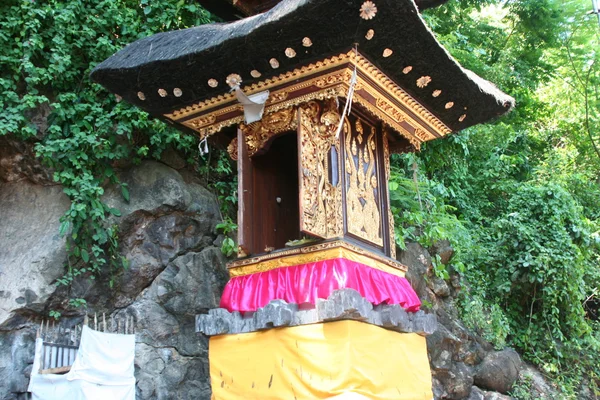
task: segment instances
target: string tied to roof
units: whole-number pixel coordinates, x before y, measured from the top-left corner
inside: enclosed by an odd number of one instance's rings
[[[354,92],[357,81],[357,66],[355,62],[353,72],[350,80],[349,87],[347,95],[347,100],[343,110],[337,130],[335,136],[336,140],[338,139],[342,129],[345,117],[350,115],[351,111]],[[355,42],[354,48],[355,60],[358,56],[357,44]]]
[[[198,149],[200,153],[200,155],[204,155],[209,153],[208,144],[207,142],[208,138],[209,137],[206,137],[200,141],[198,147]]]

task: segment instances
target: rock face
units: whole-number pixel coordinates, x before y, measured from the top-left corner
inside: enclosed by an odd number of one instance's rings
[[[218,247],[222,237],[217,237],[214,227],[220,220],[218,206],[213,195],[200,185],[193,174],[187,171],[175,154],[167,154],[162,163],[148,161],[122,172],[121,179],[128,184],[131,200],[125,203],[118,187],[106,189],[105,202],[121,210],[122,216],[109,221],[119,227],[120,251],[130,262],[129,269],[116,274],[111,288],[108,277],[94,281],[83,279],[73,282],[71,297],[86,298],[88,310],[70,309],[63,301],[65,288],[56,288],[52,283],[62,275],[66,255],[64,242],[58,235],[58,219],[69,208],[69,202],[59,186],[52,186],[47,179],[51,174],[32,161],[26,148],[19,156],[13,146],[8,150],[0,148],[0,378],[0,399],[25,399],[33,357],[35,333],[42,319],[47,318],[49,309],[63,312],[62,325],[71,326],[81,322],[84,313],[106,313],[108,318],[122,319],[125,315],[135,319],[136,343],[135,369],[138,399],[210,399],[207,339],[195,333],[195,316],[218,307],[220,295],[228,278],[224,259]],[[455,273],[448,282],[432,276],[431,257],[446,260],[452,258],[452,250],[447,243],[439,243],[429,251],[416,244],[409,244],[407,250],[399,254],[400,260],[410,268],[407,275],[420,297],[431,304],[438,321],[438,330],[427,338],[435,399],[505,399],[509,397],[490,390],[506,391],[523,370],[537,392],[533,398],[553,398],[552,389],[532,367],[523,367],[510,349],[496,353],[490,344],[469,332],[458,319],[454,300],[461,287],[460,278]],[[431,334],[433,317],[420,313],[410,318],[395,308],[377,306],[373,310],[384,325],[411,326],[412,330]],[[344,302],[344,308],[322,307],[323,319],[363,315],[359,303]],[[277,317],[283,321],[290,316],[283,312]]]
[[[551,399],[559,398],[558,394],[533,367],[523,365],[517,352],[512,349],[496,351],[492,345],[466,328],[460,320],[455,300],[462,287],[459,275],[451,271],[450,279],[446,281],[435,276],[433,272],[432,259],[437,258],[447,261],[451,259],[453,251],[448,242],[442,241],[428,250],[417,244],[408,244],[406,250],[399,253],[398,257],[408,268],[407,277],[411,282],[422,300],[426,300],[437,317],[438,327],[434,333],[427,337],[427,343],[432,374],[434,399],[502,400],[511,398],[508,394],[522,374],[525,378],[531,398]]]
[[[149,161],[123,172],[121,179],[128,184],[131,202],[125,202],[118,187],[106,190],[105,202],[121,210],[122,216],[110,222],[119,225],[120,253],[130,261],[130,268],[114,277],[114,289],[109,288],[108,280],[99,279],[95,282],[85,279],[74,282],[72,297],[86,298],[89,312],[106,312],[108,317],[122,318],[125,314],[134,317],[136,330],[136,356],[137,399],[210,399],[208,374],[207,340],[195,333],[194,319],[197,314],[218,306],[220,295],[228,277],[223,256],[215,244],[219,240],[214,230],[220,215],[214,196],[200,185],[192,174],[185,171],[177,171],[161,163]],[[35,185],[27,179],[0,183],[0,354],[0,395],[2,399],[25,398],[33,356],[35,332],[42,318],[48,318],[48,309],[62,311],[64,325],[79,323],[85,311],[68,309],[59,300],[62,289],[57,289],[53,282],[63,274],[66,254],[63,241],[58,235],[59,218],[71,205],[60,187]],[[14,170],[10,174],[5,170],[0,171],[0,176],[19,176]]]
[[[70,206],[68,198],[64,195],[60,186],[40,186],[24,181],[19,182],[0,183],[0,330],[18,321],[19,317],[41,312],[45,303],[54,291],[53,281],[63,275],[63,264],[66,256],[64,240],[58,236],[58,220]]]
[[[517,352],[512,349],[507,349],[497,352],[488,354],[481,364],[478,367],[475,376],[475,383],[480,387],[502,393],[507,393],[512,387],[518,378],[521,367],[521,362],[520,357]]]
[[[33,183],[43,185],[52,185],[52,171],[44,167],[41,163],[39,159],[35,157],[34,143],[21,141],[14,138],[10,135],[0,135],[0,182],[16,182],[26,180]],[[50,110],[47,105],[42,105],[35,111],[34,123],[38,130],[38,136],[43,136],[47,127],[47,123],[46,118]]]

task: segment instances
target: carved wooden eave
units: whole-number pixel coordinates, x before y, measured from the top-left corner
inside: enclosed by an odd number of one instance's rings
[[[407,147],[416,147],[431,136],[442,137],[448,128],[454,132],[494,119],[508,112],[515,101],[490,83],[460,66],[439,43],[420,16],[419,9],[426,4],[437,4],[437,0],[379,0],[375,2],[360,0],[282,0],[278,5],[266,12],[225,24],[211,24],[180,30],[155,34],[132,43],[97,66],[91,73],[91,78],[119,96],[153,115],[176,122],[176,126],[188,131],[187,126],[194,121],[193,129],[207,136],[225,126],[241,122],[241,109],[228,89],[241,82],[247,95],[269,88],[273,94],[266,113],[307,100],[346,96],[349,75],[347,70],[338,81],[311,87],[305,86],[314,78],[344,69],[352,70],[356,64],[360,71],[360,83],[363,87],[356,99],[357,105],[379,114],[384,122],[392,128]],[[355,57],[347,52],[355,48],[361,53]],[[420,132],[411,121],[423,122]],[[397,148],[392,136],[391,149]],[[397,109],[405,116],[399,117]]]
[[[266,90],[271,92],[265,108],[266,120],[269,114],[316,99],[346,98],[354,69],[357,69],[358,77],[352,101],[380,120],[394,132],[398,138],[404,138],[417,150],[424,142],[445,136],[451,132],[450,128],[384,74],[362,55],[354,50],[310,64],[242,88],[245,94],[249,95]],[[164,116],[174,122],[198,132],[201,139],[211,136],[226,127],[243,122],[243,109],[233,93],[227,93],[175,111]]]

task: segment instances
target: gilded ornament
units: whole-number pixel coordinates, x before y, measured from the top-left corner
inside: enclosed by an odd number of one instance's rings
[[[369,20],[374,18],[377,12],[377,8],[375,4],[371,1],[366,1],[361,5],[360,12],[360,17],[366,20]]]
[[[238,159],[238,139],[236,136],[230,143],[227,148],[227,151],[233,161]]]
[[[418,128],[414,130],[414,135],[422,141],[425,141],[429,140],[434,138],[432,137],[425,131],[422,129]]]
[[[313,43],[309,37],[304,37],[302,41],[302,45],[305,47],[311,47]]]
[[[208,83],[208,86],[212,88],[216,88],[218,85],[218,81],[215,79],[211,79],[213,78],[209,79],[207,83]]]
[[[427,86],[432,80],[430,76],[423,76],[418,79],[417,79],[416,83],[419,88],[423,88]]]
[[[334,69],[347,63],[353,64],[362,74],[371,80],[366,82],[359,74],[357,86],[377,101],[377,107],[357,89],[354,96],[354,101],[362,106],[370,113],[379,118],[408,140],[417,149],[421,141],[405,125],[398,123],[404,121],[414,127],[423,125],[436,134],[431,137],[441,137],[451,132],[445,124],[422,106],[412,97],[363,57],[352,50],[281,74],[266,80],[256,82],[244,87],[244,92],[249,95],[265,90],[271,90],[271,96],[265,109],[265,115],[304,103],[308,101],[346,95],[354,66],[335,71]],[[174,111],[170,114],[164,114],[167,118],[196,130],[202,138],[213,134],[226,127],[243,121],[242,108],[233,93],[224,93],[206,100]],[[217,118],[211,125],[195,128],[193,123],[196,119],[203,118],[210,115]],[[408,115],[397,105],[384,100],[383,92],[387,93],[398,103],[413,113]],[[323,71],[326,74],[311,78],[307,76]],[[275,99],[288,98],[282,101]],[[301,91],[307,93],[297,95]],[[314,86],[320,88],[315,91]]]
[[[331,238],[341,236],[343,232],[341,184],[334,185],[328,180],[329,172],[328,159],[332,146],[339,150],[339,140],[334,135],[340,119],[339,112],[335,98],[323,101],[311,101],[300,107],[299,148],[300,155],[302,162],[302,177],[300,182],[301,230],[323,238]],[[338,168],[338,177],[340,172]]]
[[[438,89],[439,90],[434,90],[432,94],[432,96],[436,98],[440,96],[442,92],[442,91]]]
[[[389,102],[382,98],[378,98],[376,101],[376,106],[394,119],[395,122],[400,123],[406,120],[405,114],[401,112],[398,108],[390,104]]]
[[[381,217],[379,205],[376,199],[376,193],[378,193],[377,176],[377,167],[375,127],[369,125],[366,134],[362,123],[358,117],[354,123],[354,127],[352,131],[350,120],[346,118],[343,128],[345,140],[346,157],[345,161],[346,169],[346,177],[345,181],[346,189],[346,208],[347,228],[348,232],[377,245],[383,246],[383,239],[381,233]],[[365,144],[361,145],[364,140]]]
[[[181,97],[182,95],[182,90],[179,88],[174,88],[173,91],[173,95],[176,97]]]
[[[408,66],[404,68],[402,72],[405,74],[407,74],[411,72],[413,68],[412,66]]]
[[[309,263],[337,258],[344,258],[361,263],[370,267],[376,269],[399,276],[404,276],[404,272],[407,271],[407,267],[396,260],[381,256],[341,240],[323,242],[318,244],[294,248],[235,261],[230,262],[226,265],[231,277],[248,275],[259,272],[263,272],[278,268]],[[242,249],[244,256],[248,255],[247,249]]]
[[[388,48],[384,49],[382,56],[386,58],[392,55],[393,53],[393,51],[391,49]]]
[[[250,75],[254,78],[259,78],[262,74],[257,70],[252,70],[250,73]]]
[[[271,104],[274,103],[284,101],[288,96],[288,92],[284,91],[280,91],[282,92],[277,92],[270,95],[270,99],[269,100]]]
[[[194,119],[191,123],[191,124],[194,128],[198,129],[215,122],[216,118],[214,115],[209,115],[200,118]]]
[[[158,93],[160,97],[164,97],[163,98],[167,96],[167,91],[164,89],[160,88],[159,90],[158,88]]]
[[[390,195],[389,188],[388,186],[387,195],[387,206],[384,208],[387,210],[388,218],[388,229],[389,239],[390,257],[395,258],[396,256],[395,232],[394,229],[394,218],[390,204]],[[389,136],[390,134],[388,129],[384,128],[383,137],[383,147],[384,151],[383,155],[384,159],[385,175],[385,181],[389,182],[391,173],[390,160]]]
[[[270,142],[275,136],[284,132],[296,129],[297,125],[297,108],[291,107],[265,115],[260,121],[248,125],[244,124],[240,125],[240,128],[244,134],[245,139],[248,149],[248,155],[253,156],[264,148],[266,144]]]
[[[449,102],[445,104],[445,109],[449,109],[453,107],[454,106],[454,102]]]
[[[138,93],[137,91],[137,96],[140,100],[144,101],[146,98],[144,93],[140,91]]]
[[[373,29],[369,29],[366,34],[365,37],[367,40],[371,40],[374,36],[375,33]]]
[[[467,116],[466,114],[462,114],[459,118],[459,120],[458,118],[459,122],[463,122],[466,118]]]
[[[270,64],[273,69],[274,69],[278,68],[280,64],[276,58],[271,58],[269,61]]]
[[[233,74],[228,75],[226,79],[226,82],[230,88],[235,88],[235,87],[240,85],[242,81],[242,79],[240,75],[238,74],[233,73]]]
[[[293,48],[287,47],[285,51],[285,55],[289,58],[294,58],[296,56],[296,52]]]

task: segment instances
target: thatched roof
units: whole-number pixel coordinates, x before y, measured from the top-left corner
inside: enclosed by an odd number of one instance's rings
[[[245,17],[257,14],[268,10],[280,2],[282,0],[240,0],[232,2],[232,0],[197,0],[201,5],[210,12],[225,21],[233,21]],[[414,0],[420,11],[430,8],[436,7],[447,2],[449,0]]]
[[[268,12],[230,23],[204,25],[188,29],[156,34],[129,45],[96,67],[91,75],[93,79],[130,102],[155,115],[161,115],[230,91],[224,80],[232,73],[241,75],[244,85],[264,79],[326,57],[348,51],[357,43],[358,50],[390,78],[410,94],[454,131],[492,119],[507,112],[515,104],[513,99],[473,73],[462,68],[437,41],[424,23],[413,0],[373,0],[378,10],[373,19],[364,19],[359,16],[364,0],[284,0]],[[290,58],[285,55],[286,48],[293,48],[296,54]],[[313,44],[309,48],[301,45],[306,36]],[[364,36],[370,28],[375,32],[370,41]],[[252,69],[261,72],[260,78],[253,78],[250,73]],[[274,69],[269,61],[275,57],[280,65]],[[393,51],[390,56],[384,57],[385,48]],[[210,83],[216,80],[219,84],[214,88]],[[173,95],[174,88],[180,96]]]

